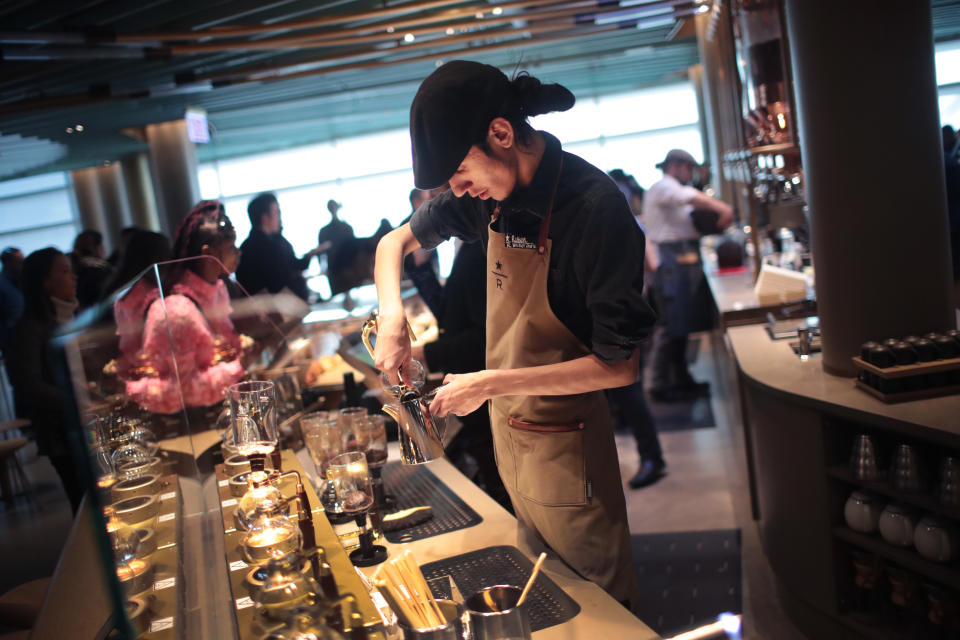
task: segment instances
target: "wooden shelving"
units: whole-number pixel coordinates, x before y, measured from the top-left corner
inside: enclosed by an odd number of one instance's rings
[[[845,465],[835,465],[827,468],[828,476],[832,477],[852,486],[862,488],[869,491],[887,496],[898,502],[916,507],[924,511],[932,512],[954,520],[960,524],[960,508],[942,504],[934,497],[925,493],[907,493],[891,487],[887,481],[872,481],[858,480],[853,477]]]
[[[867,535],[852,530],[845,526],[838,526],[833,529],[834,537],[881,557],[892,561],[905,568],[953,589],[960,590],[960,573],[954,566],[947,564],[940,564],[926,560],[910,548],[896,547],[889,544],[877,535]]]
[[[749,147],[748,151],[755,155],[764,154],[775,154],[800,153],[800,147],[792,143],[780,143],[778,144],[772,144],[753,147]]]

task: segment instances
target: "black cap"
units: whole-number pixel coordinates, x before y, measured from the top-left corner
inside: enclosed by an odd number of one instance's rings
[[[452,177],[472,146],[485,138],[490,122],[496,118],[501,107],[510,94],[511,84],[506,75],[495,67],[471,61],[455,60],[442,65],[427,77],[420,86],[411,106],[410,127],[415,187],[422,189],[432,189],[444,184]]]

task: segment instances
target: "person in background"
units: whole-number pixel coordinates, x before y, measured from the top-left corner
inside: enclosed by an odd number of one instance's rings
[[[642,345],[638,350],[640,354],[638,367],[640,375],[634,383],[626,386],[606,390],[613,414],[621,425],[630,428],[634,436],[640,461],[639,471],[628,481],[630,488],[637,489],[654,483],[664,475],[666,466],[654,419],[648,407],[643,384],[643,375],[647,345]],[[619,169],[615,169],[608,174],[612,178],[627,200],[640,228],[646,233],[646,229],[641,221],[643,197],[644,191],[635,178]],[[646,276],[655,270],[648,246],[644,256]]]
[[[331,198],[327,203],[327,208],[331,216],[331,220],[328,224],[321,228],[318,234],[318,246],[326,257],[328,266],[333,263],[338,248],[356,236],[351,225],[341,220],[338,215],[342,205]]]
[[[106,288],[104,300],[125,287],[132,284],[113,304],[113,314],[117,329],[119,356],[117,360],[117,372],[123,380],[128,378],[137,361],[148,307],[159,295],[157,274],[143,272],[150,266],[170,259],[171,250],[169,241],[164,235],[150,231],[136,230],[128,240],[128,244],[116,273]]]
[[[282,235],[281,211],[275,193],[261,193],[249,202],[248,211],[251,227],[250,234],[241,246],[241,258],[237,273],[237,280],[251,295],[265,291],[272,294],[288,289],[303,300],[308,301],[309,293],[302,273],[308,266],[313,257],[323,252],[323,248],[316,247],[301,258],[297,258],[290,243]]]
[[[958,158],[958,148],[960,141],[952,126],[947,125],[942,128],[947,202],[954,288],[955,307],[960,309],[960,158]]]
[[[25,307],[23,315],[12,331],[7,351],[7,365],[15,400],[18,417],[29,419],[36,434],[38,455],[47,455],[60,478],[75,514],[83,494],[83,488],[78,480],[64,427],[65,419],[62,408],[65,401],[64,394],[55,381],[50,341],[56,330],[72,320],[77,309],[77,278],[72,269],[69,258],[57,249],[50,247],[31,253],[23,262],[22,281]]]
[[[180,411],[183,403],[188,407],[206,407],[219,404],[227,387],[243,377],[244,371],[241,361],[244,346],[230,319],[231,308],[229,296],[220,275],[236,269],[239,256],[235,243],[236,232],[219,201],[203,201],[196,206],[179,225],[173,245],[173,258],[178,259],[197,258],[168,265],[162,283],[165,295],[163,301],[155,300],[147,310],[142,339],[142,362],[149,373],[129,379],[125,383],[127,395],[143,408],[154,413],[171,414]]]
[[[5,350],[10,332],[22,315],[24,307],[24,301],[20,286],[22,268],[24,257],[21,251],[14,247],[7,247],[0,255],[0,262],[2,266],[0,273],[0,351]]]
[[[121,229],[119,242],[112,253],[107,258],[107,262],[115,269],[120,265],[123,255],[127,248],[129,242],[135,233],[142,230],[136,226],[129,226]]]
[[[70,257],[74,273],[77,277],[77,296],[80,311],[97,303],[101,298],[103,288],[107,281],[111,277],[113,269],[105,259],[105,252],[102,233],[95,230],[84,230],[76,237]]]
[[[657,167],[663,171],[663,177],[645,192],[643,214],[647,227],[647,237],[657,248],[658,267],[655,288],[661,320],[661,325],[655,335],[652,360],[653,376],[651,395],[655,400],[666,402],[683,401],[695,396],[709,393],[709,383],[695,381],[689,373],[686,356],[688,338],[695,313],[693,306],[694,294],[704,276],[699,251],[699,234],[690,215],[695,209],[717,212],[717,228],[724,229],[733,222],[733,210],[728,204],[704,194],[691,185],[697,163],[688,152],[674,148]]]
[[[126,241],[126,249],[121,255],[121,259],[114,274],[104,287],[103,299],[107,299],[111,295],[131,282],[145,271],[150,266],[170,259],[171,250],[169,238],[162,234],[135,228]],[[156,280],[148,274],[146,280]]]

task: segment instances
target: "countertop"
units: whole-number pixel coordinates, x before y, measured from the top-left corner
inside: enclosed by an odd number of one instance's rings
[[[929,437],[954,444],[960,435],[960,394],[892,404],[887,404],[856,388],[853,379],[829,374],[822,369],[820,353],[815,353],[806,361],[801,361],[789,346],[790,340],[771,340],[761,324],[728,328],[727,333],[729,343],[741,372],[748,381],[774,392],[845,418],[863,421],[902,431],[920,429],[927,431]]]
[[[456,494],[482,517],[483,521],[475,526],[404,544],[394,544],[383,540],[377,543],[386,546],[391,556],[410,548],[420,565],[485,547],[508,544],[517,545],[517,520],[445,459],[429,462],[429,469]],[[534,640],[558,640],[592,638],[630,638],[634,640],[652,640],[660,637],[642,622],[596,585],[577,576],[557,558],[548,556],[541,569],[581,606],[581,612],[568,622],[533,633]],[[390,460],[400,459],[397,444],[391,441]],[[297,456],[307,469],[314,470],[308,456]],[[373,567],[363,570],[369,577],[377,568]]]

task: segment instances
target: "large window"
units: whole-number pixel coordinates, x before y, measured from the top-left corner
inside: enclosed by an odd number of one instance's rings
[[[36,250],[53,245],[65,252],[71,251],[73,241],[79,230],[72,197],[72,191],[68,175],[65,171],[0,182],[0,248],[17,247],[26,255]]]
[[[956,41],[937,45],[935,57],[936,65],[936,75],[939,92],[940,121],[944,125],[951,125],[956,129],[960,129],[960,42]]]
[[[408,130],[403,129],[239,159],[201,164],[199,177],[202,197],[223,199],[241,241],[247,236],[250,227],[246,212],[247,202],[259,192],[276,191],[283,215],[284,235],[301,255],[316,245],[318,230],[330,220],[325,203],[332,198],[343,205],[340,216],[353,227],[357,236],[371,236],[385,219],[396,227],[410,212],[408,196],[413,184]],[[654,166],[673,147],[685,148],[702,161],[702,152],[694,90],[687,83],[611,96],[581,98],[570,112],[535,117],[533,125],[551,132],[563,142],[567,150],[580,155],[606,172],[618,167],[634,175],[646,187],[661,176]],[[447,274],[453,259],[453,246],[447,242],[440,248],[441,272]]]

